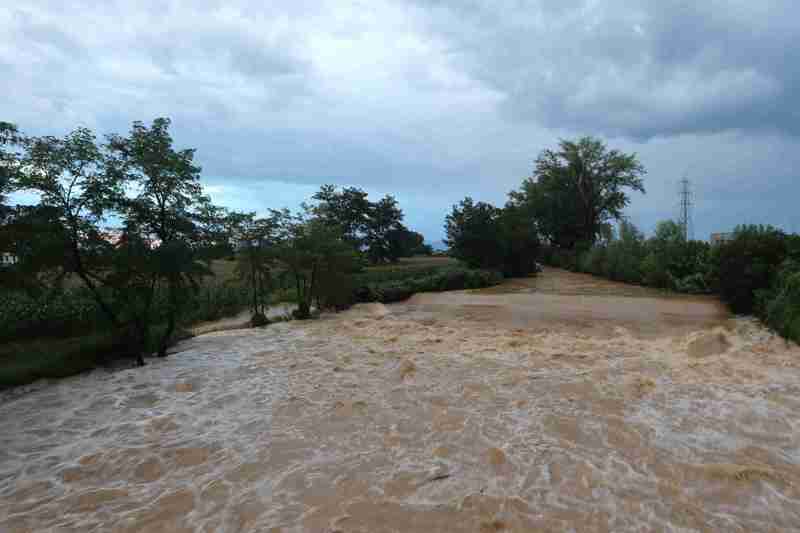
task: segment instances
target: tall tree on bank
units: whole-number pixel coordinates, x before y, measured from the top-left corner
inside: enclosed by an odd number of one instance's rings
[[[533,176],[523,182],[521,190],[511,193],[512,202],[527,210],[536,222],[539,233],[553,244],[566,249],[572,249],[579,243],[592,245],[602,233],[603,228],[610,220],[621,220],[622,210],[630,202],[626,189],[644,193],[642,177],[646,172],[635,154],[625,154],[617,150],[609,150],[603,141],[592,137],[584,137],[577,140],[562,140],[557,150],[545,149],[536,160]]]
[[[275,246],[275,255],[284,269],[284,273],[295,290],[296,302],[298,307],[294,314],[297,319],[306,319],[311,317],[311,306],[315,302],[321,307],[338,307],[348,303],[351,295],[350,278],[360,267],[357,254],[339,228],[318,217],[292,216],[286,211],[273,213],[274,219],[279,222],[281,236]]]
[[[52,240],[52,234],[48,239],[54,246],[53,250],[39,249],[36,254],[22,254],[21,262],[31,261],[30,271],[37,272],[42,258],[59,259],[58,264],[47,265],[52,270],[61,269],[63,273],[72,273],[80,279],[114,329],[122,325],[119,315],[103,288],[107,281],[113,247],[102,231],[101,224],[109,213],[115,213],[123,196],[124,181],[105,172],[104,157],[96,143],[94,134],[86,128],[79,128],[62,138],[50,136],[29,138],[25,141],[26,153],[22,160],[22,171],[17,176],[17,188],[38,193],[40,199],[39,214],[47,214],[51,226],[62,228],[61,239]]]
[[[256,218],[255,213],[243,213],[233,212],[228,215],[227,224],[235,240],[237,252],[236,258],[237,262],[235,271],[238,278],[248,289],[250,293],[251,321],[252,326],[262,326],[268,324],[268,319],[266,315],[269,295],[273,287],[273,267],[275,260],[276,233],[279,214],[268,218]]]
[[[110,136],[108,146],[108,173],[121,182],[129,183],[136,192],[134,197],[125,199],[126,233],[128,237],[148,244],[153,256],[153,284],[165,287],[167,296],[166,315],[166,327],[158,344],[158,355],[163,357],[174,333],[182,304],[188,299],[181,296],[187,291],[197,289],[199,278],[212,273],[199,262],[198,248],[202,242],[202,236],[196,224],[197,209],[207,203],[199,181],[201,168],[194,164],[194,149],[175,150],[169,133],[170,119],[157,117],[149,127],[138,121],[134,123],[128,137]]]
[[[457,205],[453,206],[451,213],[447,215],[445,223],[446,243],[450,249],[451,254],[471,267],[500,271],[506,276],[525,276],[535,271],[535,262],[538,254],[539,242],[535,226],[529,218],[524,210],[510,203],[504,208],[499,208],[483,202],[475,202],[468,197]]]
[[[15,125],[7,122],[0,121],[0,224],[7,209],[5,202],[6,195],[14,188],[14,178],[18,175],[20,166],[21,150],[23,143],[23,138]]]
[[[376,202],[371,202],[366,192],[354,187],[343,188],[340,192],[332,185],[323,185],[313,198],[317,203],[311,209],[314,215],[321,220],[340,229],[346,242],[350,243],[356,251],[364,253],[371,263],[377,264],[396,261],[401,250],[397,245],[395,232],[404,230],[409,231],[402,225],[403,213],[394,197],[387,195]]]

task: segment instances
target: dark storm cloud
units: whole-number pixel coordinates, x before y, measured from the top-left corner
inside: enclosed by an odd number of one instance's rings
[[[470,2],[435,2],[430,28],[446,33],[455,45],[452,50],[475,76],[506,94],[505,111],[512,119],[535,121],[545,126],[639,138],[740,129],[751,130],[778,130],[793,135],[800,133],[797,99],[800,88],[800,50],[796,45],[800,24],[800,5],[790,1],[754,2],[740,0],[692,2],[674,0],[600,2]]]
[[[732,226],[738,221],[795,224],[797,210],[789,204],[800,192],[793,168],[800,167],[800,49],[797,45],[800,9],[791,1],[568,0],[539,2],[520,0],[334,0],[278,2],[203,0],[79,1],[33,0],[0,4],[0,69],[6,97],[0,101],[0,120],[11,120],[30,133],[63,133],[81,124],[103,133],[127,131],[132,121],[171,116],[176,144],[195,148],[216,200],[244,210],[295,205],[323,182],[362,186],[374,194],[395,193],[403,203],[410,224],[438,240],[446,209],[466,195],[497,203],[531,171],[536,154],[562,137],[586,134],[604,135],[614,147],[637,152],[648,169],[647,196],[635,196],[629,212],[647,230],[658,220],[675,215],[676,182],[687,170],[697,189],[697,235]]]

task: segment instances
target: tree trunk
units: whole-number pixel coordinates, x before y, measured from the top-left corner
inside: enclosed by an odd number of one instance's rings
[[[171,281],[168,288],[168,293],[169,303],[168,308],[167,327],[159,343],[158,357],[167,357],[167,348],[175,330],[176,299],[176,292],[175,283]]]

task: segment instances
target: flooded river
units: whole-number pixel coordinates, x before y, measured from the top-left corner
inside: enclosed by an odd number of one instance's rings
[[[714,299],[679,297],[549,269],[537,279],[512,281],[491,290],[418,295],[396,306],[365,305],[315,321],[282,323],[263,329],[214,332],[181,343],[167,360],[150,360],[148,367],[111,372],[101,370],[52,383],[41,383],[6,393],[0,400],[0,531],[238,532],[635,531],[783,531],[800,529],[800,349],[771,334],[752,319],[730,317]]]

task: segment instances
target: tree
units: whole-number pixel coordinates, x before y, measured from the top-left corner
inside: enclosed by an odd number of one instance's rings
[[[312,209],[315,216],[328,223],[339,227],[345,240],[351,243],[356,250],[360,250],[365,244],[366,234],[370,225],[369,220],[373,213],[373,205],[368,199],[368,194],[362,190],[354,187],[343,188],[340,193],[334,185],[323,185],[318,192],[313,195],[312,199],[318,202]]]
[[[432,255],[432,248],[424,243],[424,235],[410,230],[404,226],[400,225],[400,227],[390,230],[386,235],[390,257],[394,260],[403,257],[410,257],[416,255]]]
[[[544,149],[536,160],[533,176],[524,181],[520,191],[512,193],[512,201],[526,208],[536,221],[539,232],[553,244],[566,249],[573,249],[578,243],[593,244],[602,233],[604,224],[611,220],[620,220],[623,208],[630,202],[625,189],[644,192],[642,177],[646,172],[635,154],[625,154],[617,150],[609,150],[601,140],[591,137],[584,137],[575,141],[565,140],[560,141],[558,150]]]
[[[275,245],[276,216],[267,219],[263,218],[256,218],[255,213],[230,213],[229,218],[229,223],[233,230],[236,237],[238,251],[237,255],[236,272],[237,276],[250,291],[251,298],[252,326],[266,325],[268,321],[266,314],[269,294],[272,288],[272,273],[275,256],[274,252],[271,248]]]
[[[403,229],[402,223],[403,215],[396,199],[390,195],[387,195],[376,203],[371,204],[370,214],[368,221],[365,242],[368,257],[371,263],[376,264],[391,262],[396,262],[400,257],[393,248],[389,237],[392,233]]]
[[[451,213],[446,216],[445,225],[446,238],[444,242],[449,248],[452,256],[464,262],[472,268],[495,268],[499,263],[499,258],[502,254],[501,246],[498,237],[498,226],[499,210],[490,204],[483,202],[474,202],[472,198],[468,197],[453,207]]]
[[[208,196],[203,195],[199,198],[193,214],[193,219],[196,225],[198,237],[196,245],[198,256],[210,268],[212,261],[231,256],[235,252],[231,241],[230,228],[228,224],[230,213],[224,208],[213,204]]]
[[[52,223],[63,229],[63,241],[56,241],[56,246],[62,245],[63,261],[58,267],[77,276],[88,290],[113,327],[117,328],[122,325],[117,312],[107,295],[102,289],[106,282],[113,247],[99,226],[109,212],[115,212],[123,195],[124,180],[105,172],[104,159],[96,143],[94,134],[86,128],[79,128],[62,138],[49,136],[26,139],[26,152],[20,166],[25,170],[17,175],[17,187],[22,190],[30,190],[39,194],[41,207],[46,210]]]
[[[517,277],[522,277],[536,271],[536,261],[538,257],[540,242],[535,226],[528,216],[525,210],[510,202],[499,213],[499,237],[503,252],[501,270],[504,276]]]
[[[464,262],[470,267],[497,270],[508,276],[525,276],[534,271],[539,245],[538,237],[535,226],[528,216],[525,210],[510,202],[506,207],[501,209],[484,202],[476,203],[468,197],[459,204],[454,206],[445,223],[446,239],[451,255]]]
[[[312,197],[318,203],[310,209],[315,216],[329,224],[339,227],[345,241],[351,244],[356,251],[365,253],[370,262],[376,264],[395,261],[399,258],[396,246],[397,242],[393,242],[394,232],[402,230],[403,213],[394,197],[388,195],[376,202],[369,201],[367,193],[360,189],[351,187],[337,191],[334,185],[325,185]]]
[[[126,230],[130,239],[148,243],[153,256],[152,287],[163,286],[166,290],[166,327],[158,344],[158,355],[163,357],[175,330],[179,316],[188,300],[182,296],[187,292],[198,289],[198,277],[213,273],[199,264],[198,248],[202,240],[196,224],[197,208],[208,208],[199,181],[201,168],[194,164],[194,149],[175,150],[169,133],[170,119],[156,118],[149,128],[139,121],[133,123],[129,137],[109,136],[108,174],[123,182],[132,184],[138,192],[123,202],[128,225]]]
[[[606,264],[603,272],[598,274],[604,275],[614,280],[629,283],[641,283],[643,275],[642,270],[642,263],[645,256],[645,239],[643,233],[631,222],[623,218],[620,222],[618,238],[611,240],[606,246]]]
[[[294,286],[298,308],[294,313],[297,319],[310,319],[312,303],[316,301],[321,306],[336,306],[347,303],[342,300],[350,297],[349,276],[359,268],[356,252],[338,227],[328,224],[325,220],[303,216],[291,216],[284,212],[279,217],[285,236],[275,246],[276,256],[285,269],[285,273]]]
[[[787,257],[789,250],[786,235],[780,230],[770,226],[742,225],[735,229],[733,239],[720,245],[715,251],[715,259],[714,263],[715,276],[719,283],[720,297],[728,303],[735,313],[750,313],[754,311],[759,291],[768,290],[773,284],[782,263]]]
[[[21,290],[34,297],[52,295],[61,288],[63,280],[68,273],[64,267],[66,262],[65,250],[69,250],[69,241],[58,210],[50,206],[35,205],[31,206],[19,205],[8,209],[0,227],[0,251],[12,253],[18,261],[10,266],[6,266],[0,276],[0,289],[11,290]]]
[[[15,179],[19,172],[21,153],[20,149],[24,143],[24,139],[15,125],[7,122],[0,121],[0,221],[1,223],[6,210],[5,203],[5,198],[7,193],[11,191],[15,184]]]

